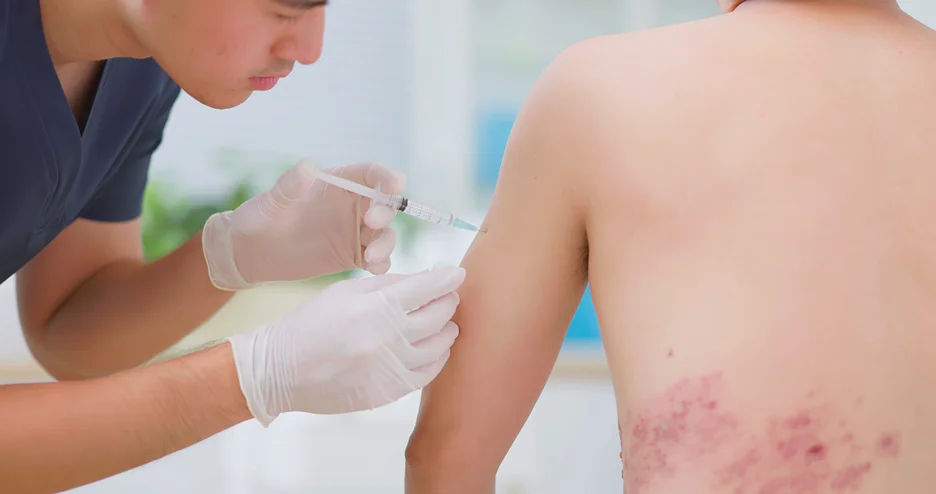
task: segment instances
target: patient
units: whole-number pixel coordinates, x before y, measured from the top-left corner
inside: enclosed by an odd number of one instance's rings
[[[936,34],[899,10],[896,0],[750,0],[724,4],[727,15],[690,23],[588,40],[568,49],[547,70],[531,94],[512,133],[489,215],[463,263],[468,273],[456,319],[462,331],[444,372],[424,391],[418,421],[407,450],[407,493],[491,494],[496,472],[544,387],[587,282],[591,285],[617,398],[626,494],[932,494],[936,487]]]

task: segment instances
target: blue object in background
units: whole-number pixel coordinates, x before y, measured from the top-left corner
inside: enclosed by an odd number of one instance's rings
[[[490,191],[495,187],[506,146],[518,113],[516,109],[499,108],[479,111],[480,118],[478,128],[476,175],[477,184],[481,190]],[[593,345],[601,346],[601,337],[596,313],[593,304],[589,287],[587,287],[577,311],[568,329],[566,343]]]
[[[581,302],[568,330],[566,342],[579,344],[584,343],[601,345],[601,336],[596,312],[593,303],[590,291],[590,286],[587,286]]]
[[[480,117],[477,135],[477,144],[476,183],[482,191],[492,191],[495,187],[506,146],[514,123],[519,113],[516,109],[501,108],[484,110],[479,111]]]

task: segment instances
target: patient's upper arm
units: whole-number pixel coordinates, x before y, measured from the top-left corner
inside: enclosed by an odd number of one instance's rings
[[[544,387],[585,288],[587,248],[583,194],[576,177],[588,155],[591,102],[574,54],[566,54],[553,63],[537,84],[519,116],[509,140],[491,207],[463,262],[468,274],[460,293],[461,302],[455,319],[461,329],[450,359],[440,376],[424,391],[418,421],[407,452],[409,492],[480,492],[489,487],[470,487],[469,480],[489,483]]]

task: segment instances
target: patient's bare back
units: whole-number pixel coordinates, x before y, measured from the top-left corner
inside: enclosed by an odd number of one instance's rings
[[[595,90],[607,101],[607,110],[595,123],[596,161],[589,166],[589,275],[617,394],[627,494],[875,494],[936,493],[936,34],[899,11],[865,2],[792,2],[752,0],[732,14],[698,22],[594,40],[586,48],[588,63],[603,65]]]

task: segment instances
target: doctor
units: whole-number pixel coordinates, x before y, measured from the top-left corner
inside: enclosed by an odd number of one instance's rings
[[[198,101],[217,109],[235,107],[257,90],[269,90],[297,64],[314,64],[322,50],[325,1],[287,0],[5,0],[0,3],[0,282],[16,273],[21,320],[32,354],[58,382],[0,386],[0,482],[5,492],[58,492],[108,477],[182,449],[253,417],[266,427],[282,412],[343,413],[383,406],[427,385],[440,371],[459,330],[451,320],[465,273],[458,267],[442,267],[411,275],[385,275],[396,242],[389,208],[370,208],[361,198],[314,181],[314,166],[302,162],[279,178],[275,186],[234,210],[212,216],[200,234],[160,261],[147,265],[141,256],[140,208],[151,155],[160,143],[167,118],[181,88]],[[359,267],[379,276],[336,283],[281,320],[176,360],[140,367],[212,316],[235,292],[267,282],[306,279]],[[329,171],[396,194],[404,187],[403,177],[380,165],[354,165]]]

